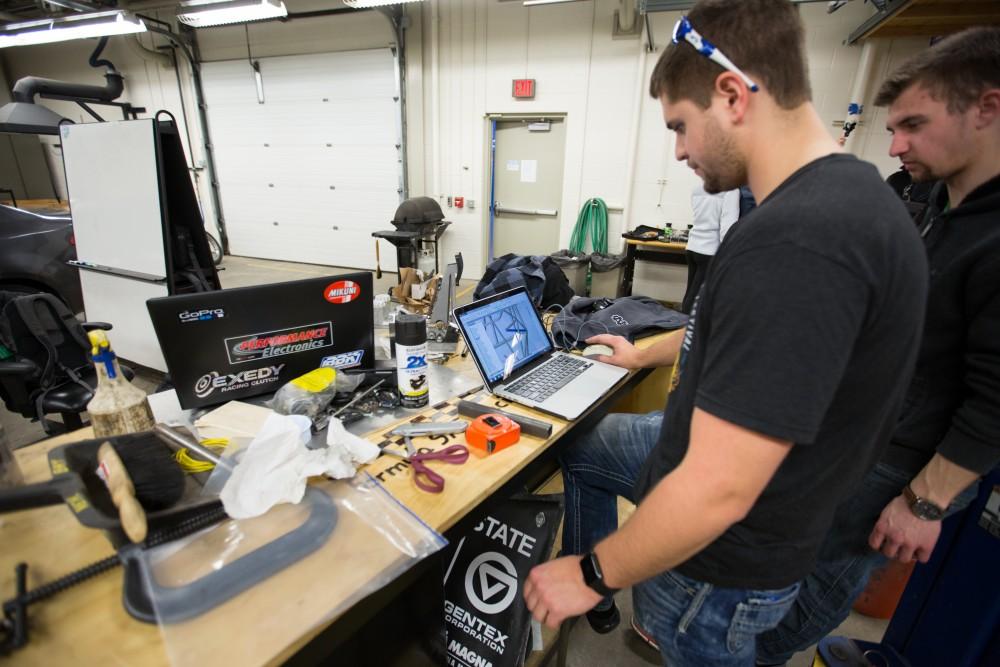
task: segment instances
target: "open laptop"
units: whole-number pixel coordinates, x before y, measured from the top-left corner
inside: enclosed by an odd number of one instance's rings
[[[544,411],[568,420],[576,419],[629,373],[626,369],[556,350],[525,288],[521,287],[489,297],[455,309],[454,314],[475,363],[487,388],[496,395],[516,403]]]
[[[363,272],[149,299],[147,307],[181,406],[189,409],[276,391],[280,386],[299,375],[320,367],[347,368],[353,367],[372,368],[374,364],[373,318],[373,285],[371,273]]]

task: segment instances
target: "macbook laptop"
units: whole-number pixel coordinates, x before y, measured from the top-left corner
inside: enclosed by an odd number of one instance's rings
[[[372,274],[366,272],[148,299],[147,307],[181,406],[189,409],[276,391],[282,384],[317,367],[374,367]]]
[[[629,373],[626,369],[556,350],[525,288],[521,287],[489,297],[455,309],[454,314],[479,372],[487,388],[494,394],[516,403],[544,411],[568,420],[576,419]]]

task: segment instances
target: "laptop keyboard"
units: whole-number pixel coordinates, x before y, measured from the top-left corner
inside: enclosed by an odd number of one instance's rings
[[[541,403],[591,366],[592,362],[565,355],[558,355],[553,358],[518,380],[505,388],[506,392]]]

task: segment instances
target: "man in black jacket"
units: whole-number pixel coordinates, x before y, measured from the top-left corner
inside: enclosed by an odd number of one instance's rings
[[[870,572],[887,558],[927,561],[940,534],[942,517],[966,505],[975,493],[975,481],[1000,463],[1000,28],[974,28],[946,39],[902,65],[881,87],[875,104],[889,106],[887,128],[894,134],[890,154],[898,157],[916,182],[944,181],[933,192],[919,227],[929,256],[931,273],[926,322],[915,374],[887,452],[853,498],[840,507],[822,549],[819,563],[803,583],[797,601],[778,627],[758,638],[758,665],[779,665],[835,629],[849,613],[852,602],[863,590]]]

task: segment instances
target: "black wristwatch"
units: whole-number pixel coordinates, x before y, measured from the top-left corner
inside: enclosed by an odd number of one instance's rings
[[[619,589],[610,588],[605,583],[600,565],[596,553],[590,552],[581,559],[580,564],[584,580],[587,586],[602,596],[605,597],[615,594]]]
[[[942,519],[945,513],[945,509],[926,499],[916,495],[908,484],[903,489],[903,497],[907,502],[912,513],[920,519],[928,521],[938,521]]]

